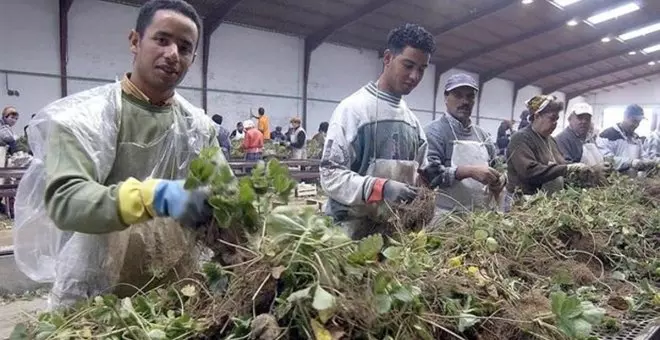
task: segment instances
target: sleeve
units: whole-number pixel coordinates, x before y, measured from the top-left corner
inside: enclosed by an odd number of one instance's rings
[[[560,152],[567,163],[575,163],[581,161],[579,160],[575,160],[575,158],[571,153],[571,148],[570,141],[562,134],[560,134],[556,139],[557,145]]]
[[[15,141],[14,135],[13,134],[10,128],[6,125],[2,125],[2,127],[0,127],[0,140],[6,144],[8,145]]]
[[[617,155],[617,148],[618,140],[612,140],[608,138],[599,136],[596,140],[596,144],[599,150],[604,158],[611,158],[613,161],[613,168],[618,171],[625,171],[631,168],[632,166],[633,159]]]
[[[536,157],[528,142],[520,132],[512,136],[509,148],[509,153],[508,157],[512,165],[520,179],[533,185],[539,185],[553,180],[558,177],[566,175],[567,166],[564,164],[552,164],[546,165],[538,162]]]
[[[251,134],[250,134],[246,132],[241,142],[241,148],[244,150],[250,148],[251,142]]]
[[[428,167],[425,172],[426,174],[427,180],[431,181],[439,176],[441,179],[437,186],[441,187],[449,187],[453,185],[456,179],[456,167],[447,167],[443,164],[446,157],[445,153],[447,142],[443,137],[442,128],[442,120],[438,120],[429,124],[424,130],[427,142],[427,153]]]
[[[93,160],[87,155],[83,147],[72,132],[67,128],[59,124],[54,124],[50,132],[47,152],[48,156],[45,161],[46,179],[45,202],[49,216],[58,228],[64,230],[95,234],[106,233],[125,229],[129,226],[121,220],[118,205],[118,185],[105,186],[95,181]]]
[[[644,158],[649,159],[656,159],[660,157],[660,139],[658,134],[654,132],[647,139],[644,145]]]
[[[235,137],[237,132],[238,131],[234,130],[229,134],[229,137],[230,139]]]
[[[351,170],[351,166],[361,155],[357,155],[351,141],[356,136],[348,134],[347,129],[357,129],[359,122],[355,113],[343,103],[339,103],[331,118],[320,165],[320,178],[321,186],[330,198],[342,204],[347,205],[365,204],[370,201],[375,201],[382,197],[382,189],[386,180],[367,176],[363,176]]]

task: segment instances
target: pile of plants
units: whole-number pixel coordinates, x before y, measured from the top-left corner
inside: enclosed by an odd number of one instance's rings
[[[264,158],[270,158],[285,159],[289,158],[291,152],[289,148],[281,143],[270,140],[264,142],[263,153]],[[240,140],[232,140],[231,145],[231,150],[230,155],[231,159],[245,159],[245,152],[241,149],[242,141]]]
[[[200,244],[212,249],[214,256],[197,275],[151,291],[122,299],[112,295],[97,297],[66,311],[45,313],[15,329],[12,339],[272,339],[577,339],[586,339],[595,331],[617,333],[633,315],[657,316],[660,312],[660,182],[651,179],[637,181],[613,175],[608,186],[589,189],[568,189],[549,197],[540,194],[520,201],[509,214],[486,211],[435,220],[430,228],[423,228],[430,216],[414,209],[429,205],[425,199],[414,202],[412,207],[390,207],[389,233],[372,235],[353,242],[327,218],[304,208],[284,205],[272,208],[274,202],[286,202],[294,185],[285,168],[273,160],[255,167],[251,176],[235,179],[228,168],[214,163],[211,150],[206,151],[192,164],[186,187],[211,186],[213,193],[209,202],[215,213],[215,222],[198,231]]]

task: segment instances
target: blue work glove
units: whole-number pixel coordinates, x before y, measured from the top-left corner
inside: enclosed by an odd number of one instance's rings
[[[185,227],[196,228],[211,221],[213,214],[212,207],[208,204],[209,190],[205,189],[188,190],[184,189],[184,180],[159,180],[154,190],[153,209],[158,216],[172,218]]]
[[[404,183],[392,180],[387,180],[384,185],[383,190],[383,199],[390,202],[395,203],[410,203],[417,197],[418,193],[417,188],[411,186]]]

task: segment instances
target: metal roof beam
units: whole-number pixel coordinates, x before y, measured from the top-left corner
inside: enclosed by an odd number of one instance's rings
[[[59,52],[60,74],[61,97],[66,97],[68,94],[68,85],[67,78],[68,74],[67,70],[68,54],[68,14],[74,0],[59,0]]]
[[[465,17],[448,23],[440,27],[430,30],[430,33],[436,36],[441,35],[450,31],[458,28],[477,20],[501,10],[510,6],[511,5],[519,3],[519,0],[502,0],[497,2],[486,8],[481,9]]]
[[[648,77],[660,74],[660,69],[658,69],[650,72],[621,79],[594,86],[581,90],[567,94],[567,97],[575,98],[576,97],[592,91],[593,91],[621,84]]]
[[[329,37],[340,29],[350,24],[375,11],[394,1],[395,0],[371,0],[366,4],[347,15],[332,22],[326,26],[309,35],[305,38],[305,42],[310,50],[313,51],[319,46]]]
[[[550,93],[561,90],[563,88],[574,84],[596,79],[610,74],[616,72],[623,71],[635,68],[646,64],[650,62],[658,59],[658,57],[652,55],[644,58],[632,64],[624,66],[623,68],[617,68],[613,70],[609,70],[598,73],[581,79],[568,81],[545,89],[545,93]]]
[[[507,71],[519,68],[547,59],[569,52],[573,51],[586,46],[599,42],[607,32],[602,33],[585,40],[566,46],[559,46],[558,48],[535,55],[521,60],[512,64],[506,65],[499,69],[489,72],[485,75],[488,80],[496,77]],[[620,21],[616,21],[617,25],[611,28],[612,33],[609,35],[616,36],[632,30],[644,27],[652,23],[657,22],[657,17],[650,15],[646,20],[639,22],[639,25],[631,28],[626,20]]]
[[[602,3],[580,2],[574,6],[583,5],[576,10],[568,11],[563,15],[561,19],[555,22],[551,22],[533,30],[524,33],[517,36],[506,39],[503,41],[487,45],[445,62],[443,68],[447,70],[455,67],[464,62],[478,57],[498,50],[521,42],[541,35],[566,26],[567,21],[575,17],[582,17],[590,15],[602,7]],[[621,4],[629,2],[628,0],[618,1],[615,4]]]
[[[206,13],[210,14],[204,18],[203,23],[202,50],[202,108],[206,111],[208,107],[208,73],[210,53],[210,46],[211,36],[230,12],[239,4],[241,0],[228,0],[220,5],[219,5],[209,9]]]
[[[567,66],[554,70],[529,78],[522,80],[521,83],[525,86],[530,85],[538,81],[551,76],[572,71],[615,57],[627,55],[630,51],[642,49],[651,45],[653,41],[660,40],[657,38],[653,39],[647,38],[635,43],[636,44],[626,45],[626,50],[619,50],[603,55],[594,57],[575,64],[568,64]]]

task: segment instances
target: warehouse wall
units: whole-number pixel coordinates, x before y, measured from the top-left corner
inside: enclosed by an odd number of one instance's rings
[[[287,126],[289,118],[301,114],[303,43],[302,38],[224,23],[211,37],[209,72],[208,114],[218,113],[224,115],[227,128],[247,118],[261,106],[265,107],[273,125]],[[16,105],[23,114],[15,129],[20,135],[29,115],[60,96],[59,77],[58,27],[57,0],[3,0],[0,4],[0,42],[10,53],[0,53],[0,77],[6,71],[9,89],[20,90],[20,97],[8,97],[6,89],[0,91],[0,105]],[[128,32],[138,13],[138,8],[94,0],[75,1],[69,14],[69,39],[68,80],[69,94],[119,79],[130,67],[132,57],[128,49]],[[323,43],[311,56],[307,129],[314,133],[320,122],[328,120],[337,103],[369,81],[375,80],[382,69],[382,63],[376,51],[359,49]],[[513,82],[501,79],[494,79],[485,84],[473,115],[486,131],[494,135],[501,120],[511,118],[513,105],[514,120],[518,117],[525,100],[541,90],[532,86],[520,90],[517,100],[513,104]],[[433,85],[434,65],[430,66],[421,83],[406,99],[424,125],[433,120],[433,101],[436,101],[438,113],[445,110],[442,87],[450,75],[462,71],[451,70],[442,75],[439,96],[433,99]],[[199,55],[178,91],[194,104],[201,106],[201,55]],[[36,75],[16,74],[17,71],[38,73]]]

